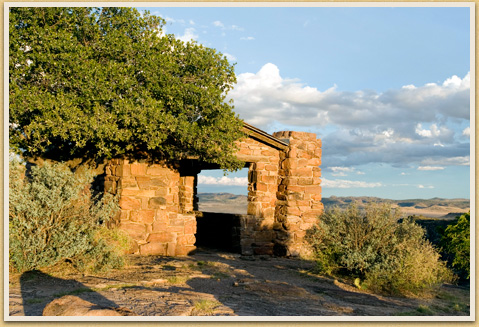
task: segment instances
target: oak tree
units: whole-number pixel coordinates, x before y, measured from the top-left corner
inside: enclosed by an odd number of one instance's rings
[[[235,141],[243,137],[242,122],[234,112],[232,103],[226,101],[226,95],[236,81],[233,67],[221,53],[192,41],[185,43],[163,32],[164,20],[147,12],[141,13],[132,8],[116,8],[16,7],[9,10],[9,119],[10,149],[27,158],[55,158],[63,160],[74,158],[98,159],[124,157],[177,160],[192,156],[207,162],[217,164],[224,169],[233,170],[242,166],[235,156]]]

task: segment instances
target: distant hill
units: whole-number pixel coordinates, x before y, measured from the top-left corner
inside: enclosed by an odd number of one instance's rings
[[[321,200],[327,210],[334,206],[345,208],[353,202],[357,203],[359,207],[364,207],[365,203],[376,202],[381,203],[385,202],[389,203],[394,207],[399,207],[404,215],[421,215],[426,217],[447,218],[453,218],[465,212],[469,212],[470,204],[470,199],[445,199],[441,198],[421,199],[392,200],[375,197],[340,197],[332,196]],[[228,193],[198,193],[200,211],[204,211],[228,213],[246,214],[247,208],[247,196]]]
[[[240,214],[247,214],[247,196],[243,195],[237,195],[229,193],[198,193],[197,195],[199,199],[199,210],[207,212],[229,213]]]
[[[322,201],[326,209],[336,206],[341,208],[345,208],[353,202],[357,203],[359,207],[363,207],[368,203],[372,202],[383,203],[390,203],[392,207],[399,207],[404,216],[413,215],[428,217],[443,218],[454,218],[459,215],[470,210],[470,199],[446,199],[442,198],[422,199],[415,199],[397,200],[385,199],[374,197],[339,197],[333,196],[328,198],[323,198]]]

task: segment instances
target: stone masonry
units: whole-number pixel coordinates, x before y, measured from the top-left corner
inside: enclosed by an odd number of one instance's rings
[[[273,134],[276,138],[289,140],[289,149],[281,154],[281,164],[280,173],[282,177],[278,187],[274,230],[276,231],[275,248],[277,254],[296,256],[307,251],[302,241],[307,230],[311,228],[323,211],[323,205],[321,201],[321,189],[320,182],[321,170],[319,166],[321,162],[321,140],[316,139],[316,134],[300,132],[278,132]]]
[[[301,132],[278,132],[270,135],[245,123],[245,130],[250,136],[238,142],[239,150],[236,155],[249,167],[248,178],[248,202],[247,215],[241,215],[239,225],[240,250],[243,255],[258,254],[296,256],[306,251],[303,239],[307,230],[312,226],[322,212],[320,179],[321,149],[321,141],[314,134]],[[105,189],[114,194],[119,194],[121,211],[117,220],[118,226],[129,233],[133,241],[130,253],[145,255],[162,255],[173,256],[186,255],[195,251],[197,202],[196,193],[197,175],[201,169],[209,169],[200,162],[193,162],[170,164],[163,163],[151,164],[144,162],[130,162],[125,159],[112,159],[106,167]]]
[[[177,167],[169,167],[164,164],[148,164],[144,162],[134,162],[130,164],[128,160],[118,159],[113,159],[106,167],[105,188],[111,192],[120,195],[120,215],[117,223],[121,229],[127,231],[133,241],[130,252],[145,255],[159,254],[171,256],[186,255],[195,249],[196,217],[192,211],[195,176],[182,176]]]

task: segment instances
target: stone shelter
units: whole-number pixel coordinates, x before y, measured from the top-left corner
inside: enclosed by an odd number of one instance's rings
[[[246,215],[216,214],[198,211],[197,176],[200,171],[219,168],[193,159],[167,164],[154,164],[138,161],[131,162],[127,159],[113,159],[106,165],[105,189],[111,193],[120,195],[120,214],[115,223],[128,233],[134,241],[130,252],[145,255],[157,255],[178,256],[190,254],[194,251],[200,238],[204,240],[225,239],[230,249],[245,255],[259,254],[287,256],[297,256],[305,249],[303,241],[307,229],[311,227],[322,212],[320,177],[321,173],[321,141],[312,133],[288,131],[278,132],[271,135],[244,122],[244,130],[248,136],[238,142],[239,150],[236,155],[248,168],[248,203]]]

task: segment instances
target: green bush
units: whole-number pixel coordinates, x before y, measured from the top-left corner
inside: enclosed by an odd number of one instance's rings
[[[436,286],[453,279],[453,275],[446,267],[444,262],[440,261],[438,251],[424,238],[424,230],[409,219],[400,220],[400,211],[392,209],[390,205],[370,203],[364,211],[359,210],[356,204],[351,204],[345,211],[337,208],[327,211],[322,215],[317,226],[308,231],[307,238],[314,251],[320,272],[334,275],[341,274],[359,278],[362,282],[360,286],[379,293],[408,296],[415,295],[431,290]]]
[[[118,210],[117,200],[108,194],[92,196],[88,187],[94,177],[90,171],[73,173],[65,164],[52,164],[46,163],[42,166],[33,166],[29,172],[25,175],[25,167],[16,160],[11,160],[9,178],[9,257],[10,267],[19,272],[48,267],[67,260],[80,270],[96,271],[112,267],[120,267],[123,263],[121,243],[120,239],[126,237],[116,230],[108,231],[106,225]]]
[[[449,226],[444,230],[441,243],[445,252],[453,256],[452,265],[458,272],[458,274],[466,279],[470,279],[470,213],[466,213],[457,218],[455,224]]]

